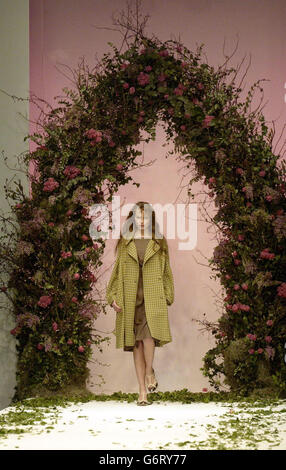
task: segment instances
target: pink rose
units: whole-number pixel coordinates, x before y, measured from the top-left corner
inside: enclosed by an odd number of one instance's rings
[[[286,298],[286,284],[285,282],[283,283],[279,286],[278,285],[277,291],[277,295],[283,298]]]
[[[165,57],[169,55],[169,53],[167,49],[166,49],[159,51],[159,55],[163,57]]]
[[[52,297],[50,296],[43,295],[45,296],[41,296],[37,304],[42,307],[45,308],[49,305],[50,305],[52,301]]]
[[[167,76],[163,73],[161,73],[158,77],[158,81],[160,82],[164,82],[166,80]]]
[[[80,278],[80,274],[79,273],[75,273],[74,275],[74,279],[76,279],[76,280]]]
[[[255,336],[257,335],[249,334],[251,333],[247,334],[247,337],[253,341],[255,341],[257,337]]]
[[[49,192],[53,191],[55,189],[59,186],[59,184],[58,182],[53,179],[55,178],[49,177],[45,182],[43,188],[44,191]]]
[[[72,165],[70,165],[66,167],[64,171],[63,170],[64,175],[68,177],[68,179],[72,179],[76,177],[77,175],[81,173],[81,170],[78,168]]]
[[[270,343],[272,341],[272,337],[270,336],[266,336],[265,339],[266,342]]]
[[[273,320],[269,319],[269,321],[268,319],[266,323],[267,325],[268,326],[272,326],[273,324]]]
[[[177,95],[182,96],[183,94],[183,89],[182,89],[178,87],[174,89],[174,94]]]
[[[78,349],[79,352],[84,352],[84,347],[83,346],[79,346]]]
[[[143,86],[149,83],[150,78],[149,75],[141,71],[137,77],[137,80],[139,84]]]
[[[205,117],[202,123],[202,127],[208,127],[213,119],[214,119],[214,116],[210,115],[209,115],[205,116]]]

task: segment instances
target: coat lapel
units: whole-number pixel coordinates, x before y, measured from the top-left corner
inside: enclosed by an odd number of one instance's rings
[[[142,269],[149,258],[157,252],[159,248],[159,244],[156,240],[150,239],[147,245],[144,257]],[[137,263],[139,263],[136,246],[134,240],[134,235],[130,238],[125,240],[125,241],[127,248],[127,252],[130,256],[134,258]]]

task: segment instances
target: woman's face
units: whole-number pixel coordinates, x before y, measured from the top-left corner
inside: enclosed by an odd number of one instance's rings
[[[135,216],[135,223],[137,228],[143,230],[145,229],[145,227],[149,226],[150,222],[150,217],[146,209],[145,213],[144,214],[144,210],[139,208],[136,209]]]

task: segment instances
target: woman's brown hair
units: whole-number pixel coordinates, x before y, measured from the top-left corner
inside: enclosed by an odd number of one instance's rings
[[[124,229],[126,223],[128,219],[135,216],[135,212],[138,206],[143,212],[145,208],[145,210],[148,215],[151,214],[150,218],[152,222],[152,239],[157,240],[159,244],[162,251],[168,252],[168,246],[167,241],[163,234],[160,233],[159,226],[158,221],[157,223],[155,212],[152,206],[148,202],[144,201],[140,201],[135,204],[129,212],[123,225],[123,228],[120,233],[120,238],[119,238],[115,247],[115,253],[117,252],[120,242],[122,244],[123,234],[127,235],[127,231],[131,232],[135,229],[133,222],[131,223],[128,230]],[[160,238],[155,237],[155,233],[160,234]]]

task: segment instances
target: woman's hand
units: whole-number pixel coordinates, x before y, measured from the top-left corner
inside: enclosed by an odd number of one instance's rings
[[[112,305],[112,306],[116,311],[117,312],[123,311],[122,310],[122,308],[117,305],[114,299]]]

